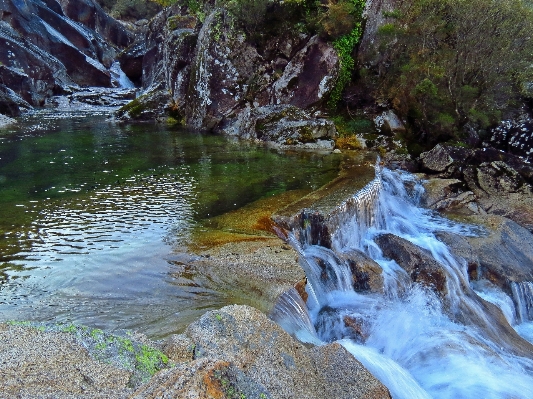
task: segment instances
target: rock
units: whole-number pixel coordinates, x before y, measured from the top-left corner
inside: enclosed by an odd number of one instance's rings
[[[439,144],[431,150],[420,155],[420,157],[422,168],[430,172],[448,172],[442,177],[450,177],[457,168],[465,162],[472,155],[472,151],[461,147],[456,147]]]
[[[394,21],[389,17],[387,17],[387,12],[391,13],[397,9],[398,0],[367,0],[365,4],[365,9],[363,15],[365,18],[365,27],[363,31],[363,35],[359,44],[358,55],[359,60],[364,64],[377,65],[381,60],[382,55],[381,53],[375,44],[375,41],[378,36],[378,29],[385,24]]]
[[[0,324],[0,390],[4,398],[66,398],[101,398],[116,399],[129,397],[132,391],[128,387],[128,382],[132,373],[112,365],[93,359],[82,345],[76,341],[73,334],[40,331],[35,328]]]
[[[268,106],[252,108],[247,108],[239,114],[232,120],[227,119],[216,130],[221,133],[246,139],[256,139],[272,143],[281,146],[292,146],[309,147],[313,145],[327,149],[333,149],[334,144],[332,140],[337,134],[334,124],[329,120],[314,118],[304,111],[296,107],[288,105],[280,105],[278,106]]]
[[[339,59],[333,47],[317,36],[311,37],[303,35],[293,38],[277,38],[265,39],[261,46],[251,42],[235,20],[233,15],[225,9],[209,6],[207,16],[201,24],[195,16],[183,15],[181,7],[174,6],[164,10],[151,21],[146,37],[142,38],[125,51],[119,58],[127,75],[138,80],[142,74],[143,89],[147,92],[152,92],[156,89],[170,93],[175,111],[183,117],[186,126],[198,130],[212,130],[237,136],[268,141],[281,145],[294,143],[307,148],[333,149],[333,143],[329,140],[336,134],[332,124],[321,119],[302,114],[296,118],[288,119],[277,125],[259,132],[260,138],[249,126],[243,134],[236,133],[250,115],[256,109],[260,118],[269,110],[277,111],[276,105],[288,107],[292,105],[294,110],[314,109],[323,102],[336,83],[339,69]],[[270,140],[267,135],[277,136]]]
[[[353,284],[355,291],[366,291],[383,293],[384,289],[384,284],[381,266],[362,252],[355,250],[351,250],[348,252],[343,252],[338,256],[349,265],[352,274]]]
[[[260,74],[260,57],[255,48],[247,43],[243,34],[232,29],[232,23],[233,17],[226,10],[215,10],[206,18],[198,35],[198,39],[191,68],[191,74],[185,109],[187,125],[195,129],[212,129],[221,121],[224,116],[231,114],[236,107],[262,85]]]
[[[499,125],[490,131],[490,144],[495,147],[511,153],[517,155],[523,156],[529,162],[533,161],[533,136],[531,133],[533,130],[533,121],[530,116],[526,114],[523,114],[513,119],[508,119],[500,122]]]
[[[512,296],[511,282],[518,282],[533,281],[533,234],[513,221],[494,215],[478,216],[474,220],[479,223],[483,223],[489,230],[489,234],[476,237],[468,237],[467,240],[479,260],[478,278],[484,278],[503,289],[506,293]]]
[[[431,255],[427,250],[423,249],[400,237],[390,234],[381,234],[374,240],[383,252],[384,256],[397,262],[410,276],[412,281],[419,283],[433,290],[442,297],[445,297],[448,292],[447,281],[448,277],[442,267]]]
[[[126,48],[134,41],[134,34],[126,28],[123,24],[109,16],[100,6],[95,0],[59,0],[63,11],[66,16],[74,21],[81,23],[92,31],[96,32],[105,39],[109,43],[119,48]]]
[[[436,235],[439,240],[446,244],[452,253],[456,256],[464,259],[467,263],[467,271],[470,281],[478,280],[482,278],[480,267],[480,262],[478,254],[475,248],[471,245],[466,237],[446,232],[438,232]]]
[[[32,106],[42,106],[47,98],[70,91],[70,87],[75,85],[111,87],[111,77],[108,69],[113,62],[120,47],[125,46],[131,41],[132,36],[122,25],[105,14],[93,0],[72,1],[66,0],[59,2],[51,0],[34,0],[22,2],[11,0],[4,0],[2,10],[2,20],[0,27],[0,76],[4,85],[11,89]],[[74,21],[68,17],[73,16]]]
[[[306,44],[304,48],[295,54],[284,68],[282,76],[274,82],[269,90],[271,104],[288,104],[296,106],[303,109],[306,109],[319,104],[334,87],[337,80],[340,66],[338,55],[332,46],[321,39],[317,36],[313,36]]]
[[[533,346],[528,342],[522,339],[510,325],[500,309],[496,306],[482,299],[472,290],[466,277],[459,277],[458,281],[451,280],[444,266],[437,262],[428,251],[417,246],[402,238],[389,234],[383,234],[377,237],[376,242],[382,250],[384,255],[396,261],[403,269],[407,271],[413,281],[420,283],[437,293],[443,304],[443,308],[453,320],[466,325],[475,326],[481,330],[488,337],[499,345],[518,355],[525,356],[533,350]],[[457,289],[463,292],[460,296],[455,293]],[[462,267],[459,259],[459,267]]]
[[[457,179],[445,179],[434,178],[427,180],[424,184],[425,191],[422,200],[425,206],[431,209],[442,211],[453,211],[457,209],[461,210],[462,209],[467,208],[475,213],[479,213],[477,206],[475,203],[476,197],[472,191],[464,191],[463,189],[464,183]]]
[[[123,106],[117,111],[115,115],[118,120],[126,121],[130,120],[149,121],[153,121],[163,115],[168,114],[167,110],[169,110],[172,105],[170,93],[157,89],[147,92],[139,97]]]
[[[259,387],[255,387],[253,381],[249,381],[242,373],[228,362],[209,358],[203,358],[184,364],[179,364],[171,370],[165,370],[159,373],[145,386],[135,392],[130,399],[163,399],[186,398],[205,399],[239,397],[233,395],[243,394],[247,397],[258,397],[264,391]]]
[[[171,362],[179,363],[191,361],[194,359],[195,350],[195,346],[193,341],[186,336],[182,334],[174,334],[165,339],[162,345],[162,350],[164,354],[168,357]]]
[[[11,89],[2,84],[0,87],[0,113],[16,117],[22,113],[31,110],[32,106],[18,95]]]
[[[209,397],[209,392],[218,392],[219,397],[229,397],[228,393],[254,398],[284,398],[391,398],[388,390],[378,381],[351,355],[339,344],[330,344],[310,349],[295,340],[262,313],[248,306],[231,305],[216,311],[210,311],[188,327],[184,334],[195,343],[196,360],[186,366],[162,372],[146,386],[137,391],[133,398],[169,397],[184,397],[179,393],[192,392],[199,397]],[[191,384],[188,390],[182,388],[187,384]],[[217,397],[212,393],[210,397]]]
[[[377,129],[381,134],[390,135],[395,135],[406,131],[404,124],[394,112],[393,110],[388,110],[377,116],[374,120]]]
[[[0,128],[3,128],[17,123],[15,119],[8,117],[2,114],[0,114]]]
[[[477,197],[477,201],[484,212],[504,216],[518,223],[533,232],[533,188],[531,184],[532,179],[529,175],[529,167],[526,165],[513,167],[509,163],[502,161],[494,161],[490,162],[483,162],[478,166],[472,165],[464,169],[464,179],[467,185]]]

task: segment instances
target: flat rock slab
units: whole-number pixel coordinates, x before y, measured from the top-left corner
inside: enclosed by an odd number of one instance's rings
[[[289,231],[310,228],[311,232],[310,244],[317,244],[327,247],[331,247],[331,235],[336,229],[338,225],[338,214],[342,204],[348,203],[355,195],[375,178],[376,153],[362,152],[343,152],[344,157],[341,171],[336,179],[277,212],[273,217],[274,222],[280,227]]]

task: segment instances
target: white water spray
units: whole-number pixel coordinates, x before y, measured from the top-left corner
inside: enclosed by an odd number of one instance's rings
[[[479,297],[472,288],[501,309],[510,323],[514,322],[515,309],[509,297],[494,287],[472,287],[467,276],[466,262],[451,254],[447,246],[436,238],[436,233],[442,231],[462,235],[474,235],[479,232],[475,227],[454,223],[420,207],[419,201],[424,188],[411,174],[377,169],[376,178],[333,213],[339,227],[332,235],[332,249],[303,244],[292,236],[288,239],[300,254],[300,262],[307,274],[308,312],[317,334],[324,343],[337,340],[389,388],[394,398],[533,398],[533,353],[527,351],[532,348],[509,328],[498,325],[497,311]],[[376,240],[385,233],[397,236],[425,250],[439,265],[446,279],[445,288],[442,292],[413,283],[407,272],[395,261],[385,258]],[[350,268],[346,258],[350,251],[358,251],[373,259],[381,266],[384,285],[383,293],[354,292]],[[531,319],[533,284],[513,285],[513,292],[521,305],[518,313],[521,321]],[[314,336],[315,331],[308,326],[309,334]],[[291,330],[290,323],[286,323],[285,328]],[[273,318],[279,321],[278,313]]]

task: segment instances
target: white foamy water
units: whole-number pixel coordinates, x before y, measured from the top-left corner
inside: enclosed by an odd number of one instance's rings
[[[319,338],[325,343],[337,340],[389,388],[394,398],[533,398],[533,356],[527,343],[520,340],[509,326],[498,325],[502,321],[481,298],[498,306],[507,320],[523,338],[532,341],[533,327],[528,318],[530,309],[528,284],[512,288],[522,293],[522,308],[518,313],[522,323],[516,324],[516,310],[510,297],[487,282],[470,283],[465,261],[452,255],[446,245],[436,238],[436,233],[442,231],[462,235],[476,235],[480,231],[477,227],[454,223],[418,206],[423,190],[422,185],[410,174],[377,169],[376,179],[341,207],[343,214],[338,217],[340,227],[332,236],[332,250],[303,243],[298,233],[291,236],[290,243],[301,253],[300,262],[308,277],[308,313]],[[384,232],[394,234],[426,250],[439,264],[446,278],[444,294],[413,283],[407,272],[393,260],[385,258],[375,239]],[[384,290],[382,294],[354,292],[351,282],[351,271],[347,261],[350,251],[359,251],[375,260],[383,269]]]

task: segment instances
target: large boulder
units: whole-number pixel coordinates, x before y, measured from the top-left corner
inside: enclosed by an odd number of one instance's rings
[[[218,127],[217,131],[230,136],[235,136],[246,139],[259,140],[275,144],[281,147],[298,145],[301,147],[333,149],[334,145],[333,139],[338,135],[333,123],[329,120],[314,118],[308,113],[294,106],[288,105],[273,105],[253,108],[247,107],[233,119],[227,119]]]
[[[388,233],[379,235],[375,241],[382,251],[384,256],[394,260],[407,272],[413,282],[419,283],[433,290],[442,297],[447,296],[449,287],[447,283],[448,277],[442,265],[434,259],[430,252],[402,238]]]
[[[137,391],[133,398],[181,397],[186,393],[194,392],[197,398],[209,397],[284,398],[390,398],[389,391],[338,343],[309,348],[295,340],[262,313],[248,306],[231,305],[218,310],[208,312],[186,329],[185,335],[188,339],[179,340],[189,346],[189,352],[194,353],[195,360],[184,363],[176,368],[162,372],[148,384]]]

